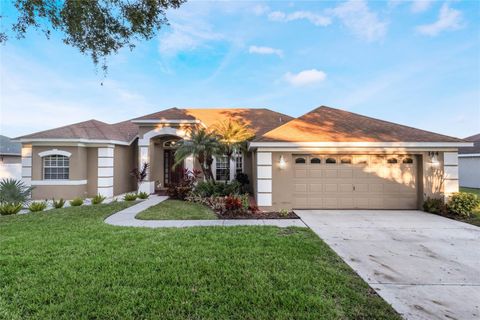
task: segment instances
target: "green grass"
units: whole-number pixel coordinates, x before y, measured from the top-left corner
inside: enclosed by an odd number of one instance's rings
[[[217,217],[211,209],[205,206],[200,204],[177,200],[166,200],[157,205],[151,207],[144,211],[139,213],[136,217],[137,219],[148,220],[210,220],[217,219]]]
[[[102,221],[107,215],[131,205],[127,203],[114,203],[54,210],[42,213],[0,217],[0,319],[400,319],[390,306],[376,295],[365,283],[312,232],[307,228],[245,227],[210,227],[154,229],[110,226]]]
[[[480,227],[480,207],[478,207],[472,214],[470,217],[466,218],[458,218],[463,222],[465,222],[470,224],[475,225]],[[466,192],[476,194],[480,199],[480,189],[476,188],[472,188],[460,187],[460,191],[462,192]]]

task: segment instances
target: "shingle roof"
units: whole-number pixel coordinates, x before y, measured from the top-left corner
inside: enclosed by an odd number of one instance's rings
[[[253,141],[274,142],[382,142],[463,142],[460,139],[426,131],[398,124],[372,118],[349,112],[324,106],[321,106],[306,114],[268,132]]]
[[[232,108],[228,109],[222,108],[194,109],[185,109],[171,108],[159,112],[137,118],[132,120],[199,120],[207,126],[211,126],[217,122],[230,118],[235,120],[242,121],[256,133],[256,136],[260,136],[265,133],[293,119],[293,117],[264,108]]]
[[[473,142],[475,146],[471,147],[465,147],[459,148],[459,154],[480,154],[480,134],[477,134],[472,136],[464,138],[465,141]]]
[[[130,142],[138,132],[138,127],[129,121],[122,122],[115,124],[108,124],[94,119],[61,127],[26,135],[18,138],[25,139],[31,138],[34,139],[80,139],[103,140],[115,140],[125,142]]]
[[[0,135],[0,155],[7,155],[5,154],[12,155],[16,155],[20,156],[21,154],[21,143],[16,142],[12,142],[10,138],[2,135]]]

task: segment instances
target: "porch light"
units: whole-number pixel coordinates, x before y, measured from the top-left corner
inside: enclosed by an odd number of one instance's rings
[[[434,166],[438,166],[440,163],[438,159],[438,152],[428,152],[428,154],[430,158],[430,164]]]
[[[280,156],[279,165],[280,169],[285,169],[286,167],[286,163],[285,159],[283,155]]]

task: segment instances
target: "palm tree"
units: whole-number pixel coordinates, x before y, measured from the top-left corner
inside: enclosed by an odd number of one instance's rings
[[[188,139],[184,139],[178,142],[178,147],[175,152],[175,166],[179,164],[192,154],[195,157],[201,167],[202,172],[207,180],[213,180],[213,174],[211,168],[211,162],[208,166],[208,160],[218,151],[218,142],[215,136],[204,128],[192,128],[190,132],[190,136]]]
[[[212,130],[217,137],[219,143],[221,148],[222,153],[227,157],[228,164],[227,169],[227,177],[230,177],[230,162],[234,153],[240,152],[244,150],[246,146],[246,142],[250,139],[254,137],[253,131],[247,127],[243,123],[231,119],[227,120],[221,121],[213,126]]]

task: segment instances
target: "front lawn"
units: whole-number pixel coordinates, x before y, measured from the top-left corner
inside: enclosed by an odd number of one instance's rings
[[[203,205],[186,201],[174,200],[168,200],[164,201],[141,212],[136,217],[137,219],[146,220],[213,220],[218,218],[211,209]]]
[[[209,227],[156,229],[109,226],[102,221],[106,216],[130,205],[124,202],[115,204],[60,209],[42,213],[0,217],[0,319],[233,319],[400,319],[390,306],[380,298],[339,258],[312,232],[307,228],[245,227]]]

